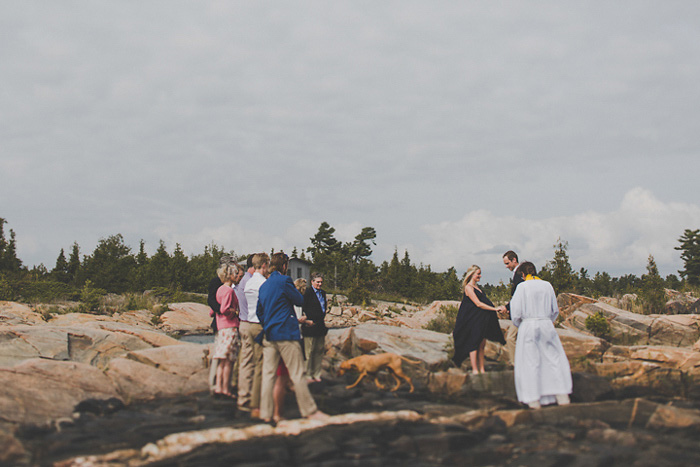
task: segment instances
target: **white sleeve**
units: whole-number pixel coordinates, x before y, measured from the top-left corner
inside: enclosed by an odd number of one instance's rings
[[[559,312],[556,294],[553,288],[550,283],[550,299],[551,305],[550,318],[553,322],[557,319]]]
[[[518,328],[522,320],[524,311],[525,299],[523,289],[523,287],[517,287],[513,296],[510,303],[510,311],[511,319],[514,325]]]

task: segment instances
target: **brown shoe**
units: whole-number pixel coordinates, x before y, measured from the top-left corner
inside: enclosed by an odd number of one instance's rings
[[[255,408],[250,411],[250,418],[253,419],[260,419],[260,410],[259,408]]]

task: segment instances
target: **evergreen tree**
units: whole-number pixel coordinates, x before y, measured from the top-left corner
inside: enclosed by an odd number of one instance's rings
[[[684,269],[677,272],[691,285],[695,286],[700,285],[700,229],[691,230],[687,228],[679,239],[680,245],[674,249],[681,251],[681,258],[684,262]]]
[[[557,294],[565,292],[570,292],[574,291],[574,286],[577,280],[577,276],[570,263],[567,252],[568,246],[568,242],[563,241],[559,238],[553,246],[555,250],[553,260],[547,263],[540,273],[543,279],[547,280],[551,283]]]
[[[596,272],[592,282],[593,282],[592,286],[593,292],[592,294],[594,298],[605,296],[611,297],[613,293],[613,284],[612,277],[606,272]]]
[[[443,273],[443,283],[441,293],[439,298],[445,297],[443,299],[453,300],[457,300],[461,299],[462,292],[461,288],[461,284],[456,271],[455,267],[450,267],[447,272]]]
[[[190,285],[188,266],[188,260],[183,251],[179,243],[178,242],[171,258],[170,268],[172,285],[177,288],[188,290]]]
[[[643,305],[645,314],[655,314],[662,313],[666,302],[663,278],[659,274],[658,269],[653,256],[649,254],[647,268],[647,274],[642,276],[641,280],[642,284],[641,286],[640,295]]]
[[[7,221],[3,218],[0,218],[0,273],[3,272],[11,274],[16,274],[20,272],[22,268],[22,263],[16,255],[16,245],[15,232],[10,228],[10,237],[9,241],[6,239],[4,231],[4,225]]]
[[[130,287],[130,278],[136,263],[135,259],[131,253],[131,248],[124,244],[124,238],[120,233],[107,238],[100,239],[92,255],[85,257],[82,268],[84,277],[91,280],[94,287],[113,293],[122,293],[128,291]]]
[[[62,247],[58,256],[54,268],[51,272],[51,274],[56,281],[64,283],[69,283],[70,279],[68,272],[68,263],[66,259],[64,250]]]
[[[213,243],[205,247],[204,252],[200,254],[191,256],[188,263],[188,267],[190,284],[187,289],[192,292],[205,293],[207,292],[208,285],[212,278],[215,277],[221,256],[226,254],[224,248]]]
[[[168,287],[171,282],[171,272],[170,268],[171,264],[171,258],[168,252],[165,244],[163,240],[159,240],[159,246],[154,255],[150,259],[146,271],[146,281],[144,285],[148,289],[156,287]]]
[[[318,231],[314,236],[310,238],[311,246],[307,248],[307,252],[311,254],[312,261],[317,269],[325,274],[329,274],[333,270],[334,255],[341,251],[343,245],[334,237],[335,229],[325,221],[320,224]]]
[[[66,270],[67,274],[68,282],[74,285],[77,285],[81,266],[80,255],[80,251],[78,243],[74,242],[68,261]]]

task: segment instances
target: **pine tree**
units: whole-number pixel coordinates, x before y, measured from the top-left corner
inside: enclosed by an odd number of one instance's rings
[[[567,252],[568,246],[568,242],[563,241],[559,238],[553,247],[555,248],[554,257],[542,270],[540,276],[551,283],[557,294],[565,292],[570,292],[574,290],[574,286],[577,280],[577,276],[574,272],[569,260]]]
[[[79,274],[81,266],[80,255],[80,249],[78,243],[74,242],[70,256],[68,261],[66,270],[67,274],[68,282],[74,285],[78,285]]]
[[[642,281],[640,294],[645,314],[655,314],[662,313],[666,302],[664,286],[664,282],[659,274],[658,269],[653,256],[649,254],[647,268],[647,274],[642,276],[641,281]]]
[[[56,281],[64,283],[68,283],[70,279],[68,272],[68,263],[66,260],[65,253],[63,248],[61,248],[59,255],[58,255],[54,269],[51,272],[51,274]]]
[[[684,269],[677,272],[691,285],[700,285],[700,229],[691,230],[687,228],[679,239],[680,245],[674,249],[681,251],[681,258],[684,262]]]
[[[7,221],[3,218],[0,218],[0,272],[4,272],[12,274],[19,273],[22,268],[22,261],[17,257],[16,250],[16,243],[15,232],[10,228],[10,237],[9,242],[6,238],[4,232],[4,225]]]

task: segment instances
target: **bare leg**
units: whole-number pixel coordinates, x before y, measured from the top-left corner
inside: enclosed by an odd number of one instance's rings
[[[480,373],[485,373],[485,348],[486,340],[484,339],[481,343],[478,350],[479,370]]]
[[[215,381],[215,391],[214,389],[215,394],[224,394],[223,381],[224,381],[223,377],[225,362],[225,360],[221,359],[217,359],[217,365]]]
[[[282,414],[284,410],[284,404],[286,393],[286,389],[289,382],[289,377],[285,375],[286,376],[278,376],[275,382],[273,390],[274,407],[273,416],[273,420],[278,421],[283,419]]]
[[[478,357],[478,348],[477,350],[471,351],[469,355],[470,355],[470,360],[473,374],[479,374]]]
[[[228,360],[223,360],[223,367],[222,374],[221,385],[223,389],[222,392],[227,395],[232,395],[230,388],[231,371],[233,366],[233,362]]]

